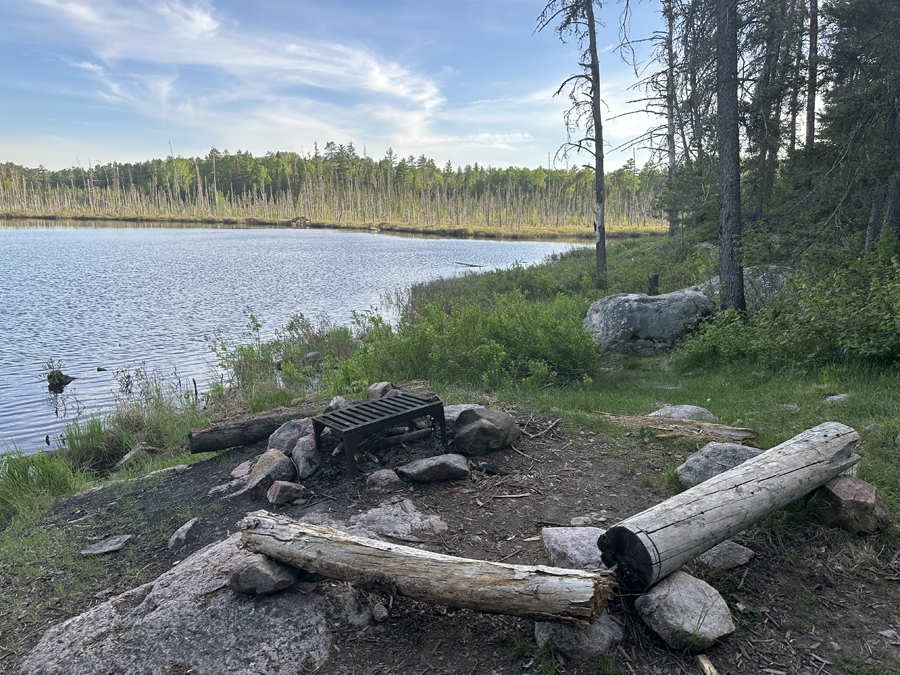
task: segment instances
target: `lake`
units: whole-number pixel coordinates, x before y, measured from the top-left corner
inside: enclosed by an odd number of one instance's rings
[[[101,413],[114,404],[115,370],[143,366],[169,376],[176,371],[186,382],[194,377],[201,388],[216,375],[209,339],[218,333],[233,340],[246,331],[248,307],[261,322],[263,338],[271,338],[294,312],[314,317],[322,313],[338,323],[350,323],[352,313],[376,309],[391,318],[390,309],[381,307],[384,294],[422,281],[465,274],[475,265],[487,270],[537,262],[574,246],[568,243],[443,239],[315,229],[192,227],[143,227],[135,224],[56,221],[0,221],[0,452],[17,447],[27,453],[45,447],[45,436],[53,440],[75,414]],[[44,365],[50,359],[61,363],[63,372],[78,378],[66,388],[64,411],[48,397]]]

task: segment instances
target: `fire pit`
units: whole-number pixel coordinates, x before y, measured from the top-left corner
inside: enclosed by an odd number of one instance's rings
[[[353,478],[357,475],[355,455],[355,450],[364,437],[394,426],[426,415],[439,424],[442,441],[447,442],[443,403],[438,399],[429,399],[410,393],[404,392],[400,394],[362,402],[331,412],[317,416],[312,419],[316,446],[321,452],[321,434],[327,426],[343,437],[349,476]]]

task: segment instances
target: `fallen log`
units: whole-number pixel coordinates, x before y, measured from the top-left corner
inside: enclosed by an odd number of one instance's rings
[[[263,511],[258,511],[248,515],[238,523],[243,547],[305,570],[340,580],[368,584],[376,579],[383,588],[386,582],[397,594],[421,601],[449,606],[584,626],[598,618],[606,606],[615,583],[611,572],[590,572],[543,566],[523,566],[454,557],[382,541],[355,536],[335,529],[302,523]]]
[[[756,431],[752,429],[692,420],[651,416],[617,415],[600,411],[603,416],[607,418],[630,428],[649,428],[667,432],[659,437],[666,437],[678,435],[682,436],[707,438],[719,441],[741,443],[752,447],[756,447],[752,442],[758,435]]]
[[[859,458],[853,451],[860,435],[850,427],[834,422],[827,422],[805,432],[737,466],[653,507],[623,521],[608,530],[598,541],[604,565],[615,566],[619,583],[630,590],[643,591],[698,555],[810,492],[856,463]]]
[[[283,424],[290,420],[317,415],[327,404],[327,400],[316,400],[305,402],[295,406],[279,407],[268,411],[213,421],[202,428],[189,431],[189,447],[191,453],[210,452],[255,443],[267,438]]]

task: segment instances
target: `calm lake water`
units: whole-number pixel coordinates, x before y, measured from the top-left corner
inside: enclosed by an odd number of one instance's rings
[[[246,331],[248,306],[263,324],[263,338],[271,337],[293,312],[311,317],[322,313],[338,323],[349,323],[352,312],[380,308],[384,294],[420,281],[463,274],[472,269],[458,262],[492,269],[537,262],[574,245],[556,242],[514,242],[406,237],[331,230],[168,228],[57,221],[0,221],[0,452],[17,447],[27,453],[45,447],[45,435],[53,440],[79,409],[85,415],[106,410],[114,403],[114,370],[144,365],[170,376],[175,370],[188,382],[194,377],[201,388],[216,375],[208,338],[219,332],[234,340]],[[55,409],[41,374],[48,358],[63,363],[63,372],[78,378],[66,388],[66,410]]]

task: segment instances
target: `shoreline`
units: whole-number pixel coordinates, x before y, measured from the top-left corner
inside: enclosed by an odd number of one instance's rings
[[[570,228],[557,232],[551,229],[541,230],[530,228],[525,229],[440,226],[429,226],[387,222],[367,223],[310,222],[301,227],[294,226],[290,220],[243,218],[144,216],[82,215],[0,213],[0,220],[98,221],[119,223],[128,222],[155,224],[180,224],[232,225],[245,228],[326,229],[410,235],[460,239],[480,239],[516,241],[569,241],[573,243],[592,243],[595,239],[593,230],[574,230]],[[652,228],[643,231],[639,228],[631,228],[625,231],[606,231],[606,239],[632,239],[647,234],[655,234],[656,230]]]

